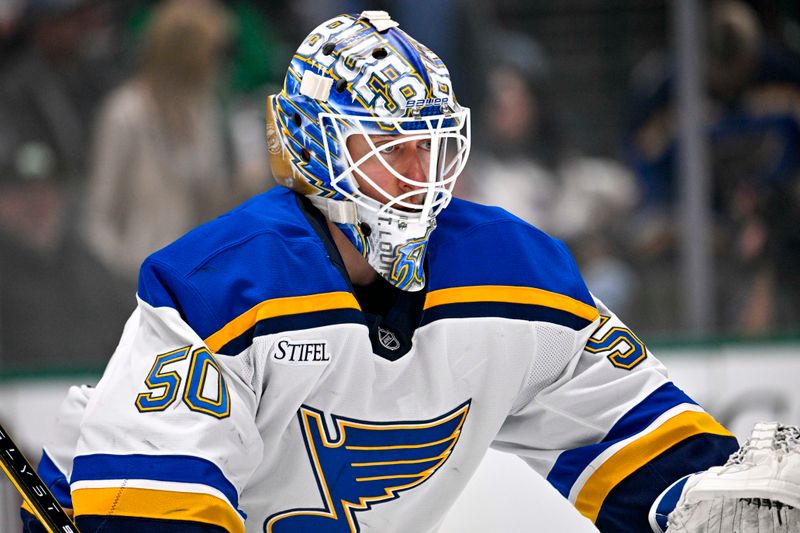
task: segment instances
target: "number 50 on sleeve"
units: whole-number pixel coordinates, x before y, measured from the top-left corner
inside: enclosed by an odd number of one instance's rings
[[[227,386],[220,368],[207,348],[201,347],[192,352],[182,400],[189,409],[221,419],[230,416],[230,399]],[[169,366],[184,360],[189,356],[191,345],[155,356],[154,364],[144,382],[149,391],[138,394],[135,404],[139,412],[163,411],[175,402],[179,394],[183,378],[177,371],[168,369]],[[205,386],[208,379],[216,379],[216,394],[208,394],[215,389]]]

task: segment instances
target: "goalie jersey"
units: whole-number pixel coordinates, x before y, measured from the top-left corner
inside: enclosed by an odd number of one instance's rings
[[[588,292],[565,246],[504,211],[455,199],[438,219],[427,250],[427,290],[415,294],[375,287],[366,292],[351,285],[322,216],[301,196],[278,187],[190,233],[147,259],[141,270],[137,306],[96,389],[73,387],[61,411],[59,439],[45,447],[40,472],[65,507],[73,508],[80,531],[238,532],[434,532],[490,447],[520,456],[602,531],[651,531],[646,514],[658,494],[679,477],[722,463],[737,446],[735,438],[669,380],[665,370],[635,334]]]

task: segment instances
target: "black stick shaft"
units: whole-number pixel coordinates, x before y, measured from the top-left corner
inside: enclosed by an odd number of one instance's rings
[[[6,474],[43,525],[51,533],[79,533],[78,529],[14,442],[7,431],[0,424],[0,467]]]

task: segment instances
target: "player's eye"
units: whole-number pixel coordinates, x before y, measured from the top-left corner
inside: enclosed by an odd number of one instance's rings
[[[432,147],[432,141],[430,140],[419,141],[418,146],[419,148],[426,151],[430,151]]]
[[[399,145],[395,144],[391,144],[387,146],[379,146],[379,151],[383,154],[389,154],[395,152]]]

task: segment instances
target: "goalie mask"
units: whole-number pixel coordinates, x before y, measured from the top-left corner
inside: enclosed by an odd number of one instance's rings
[[[321,24],[303,42],[291,61],[282,92],[267,98],[267,137],[273,174],[277,182],[309,197],[331,222],[335,223],[376,271],[396,287],[409,291],[420,291],[425,285],[423,262],[429,236],[435,228],[435,216],[449,204],[456,179],[464,167],[470,148],[469,110],[456,102],[447,68],[434,53],[399,29],[385,12],[368,11],[358,15],[342,15]],[[398,164],[398,153],[405,153],[414,164]]]

